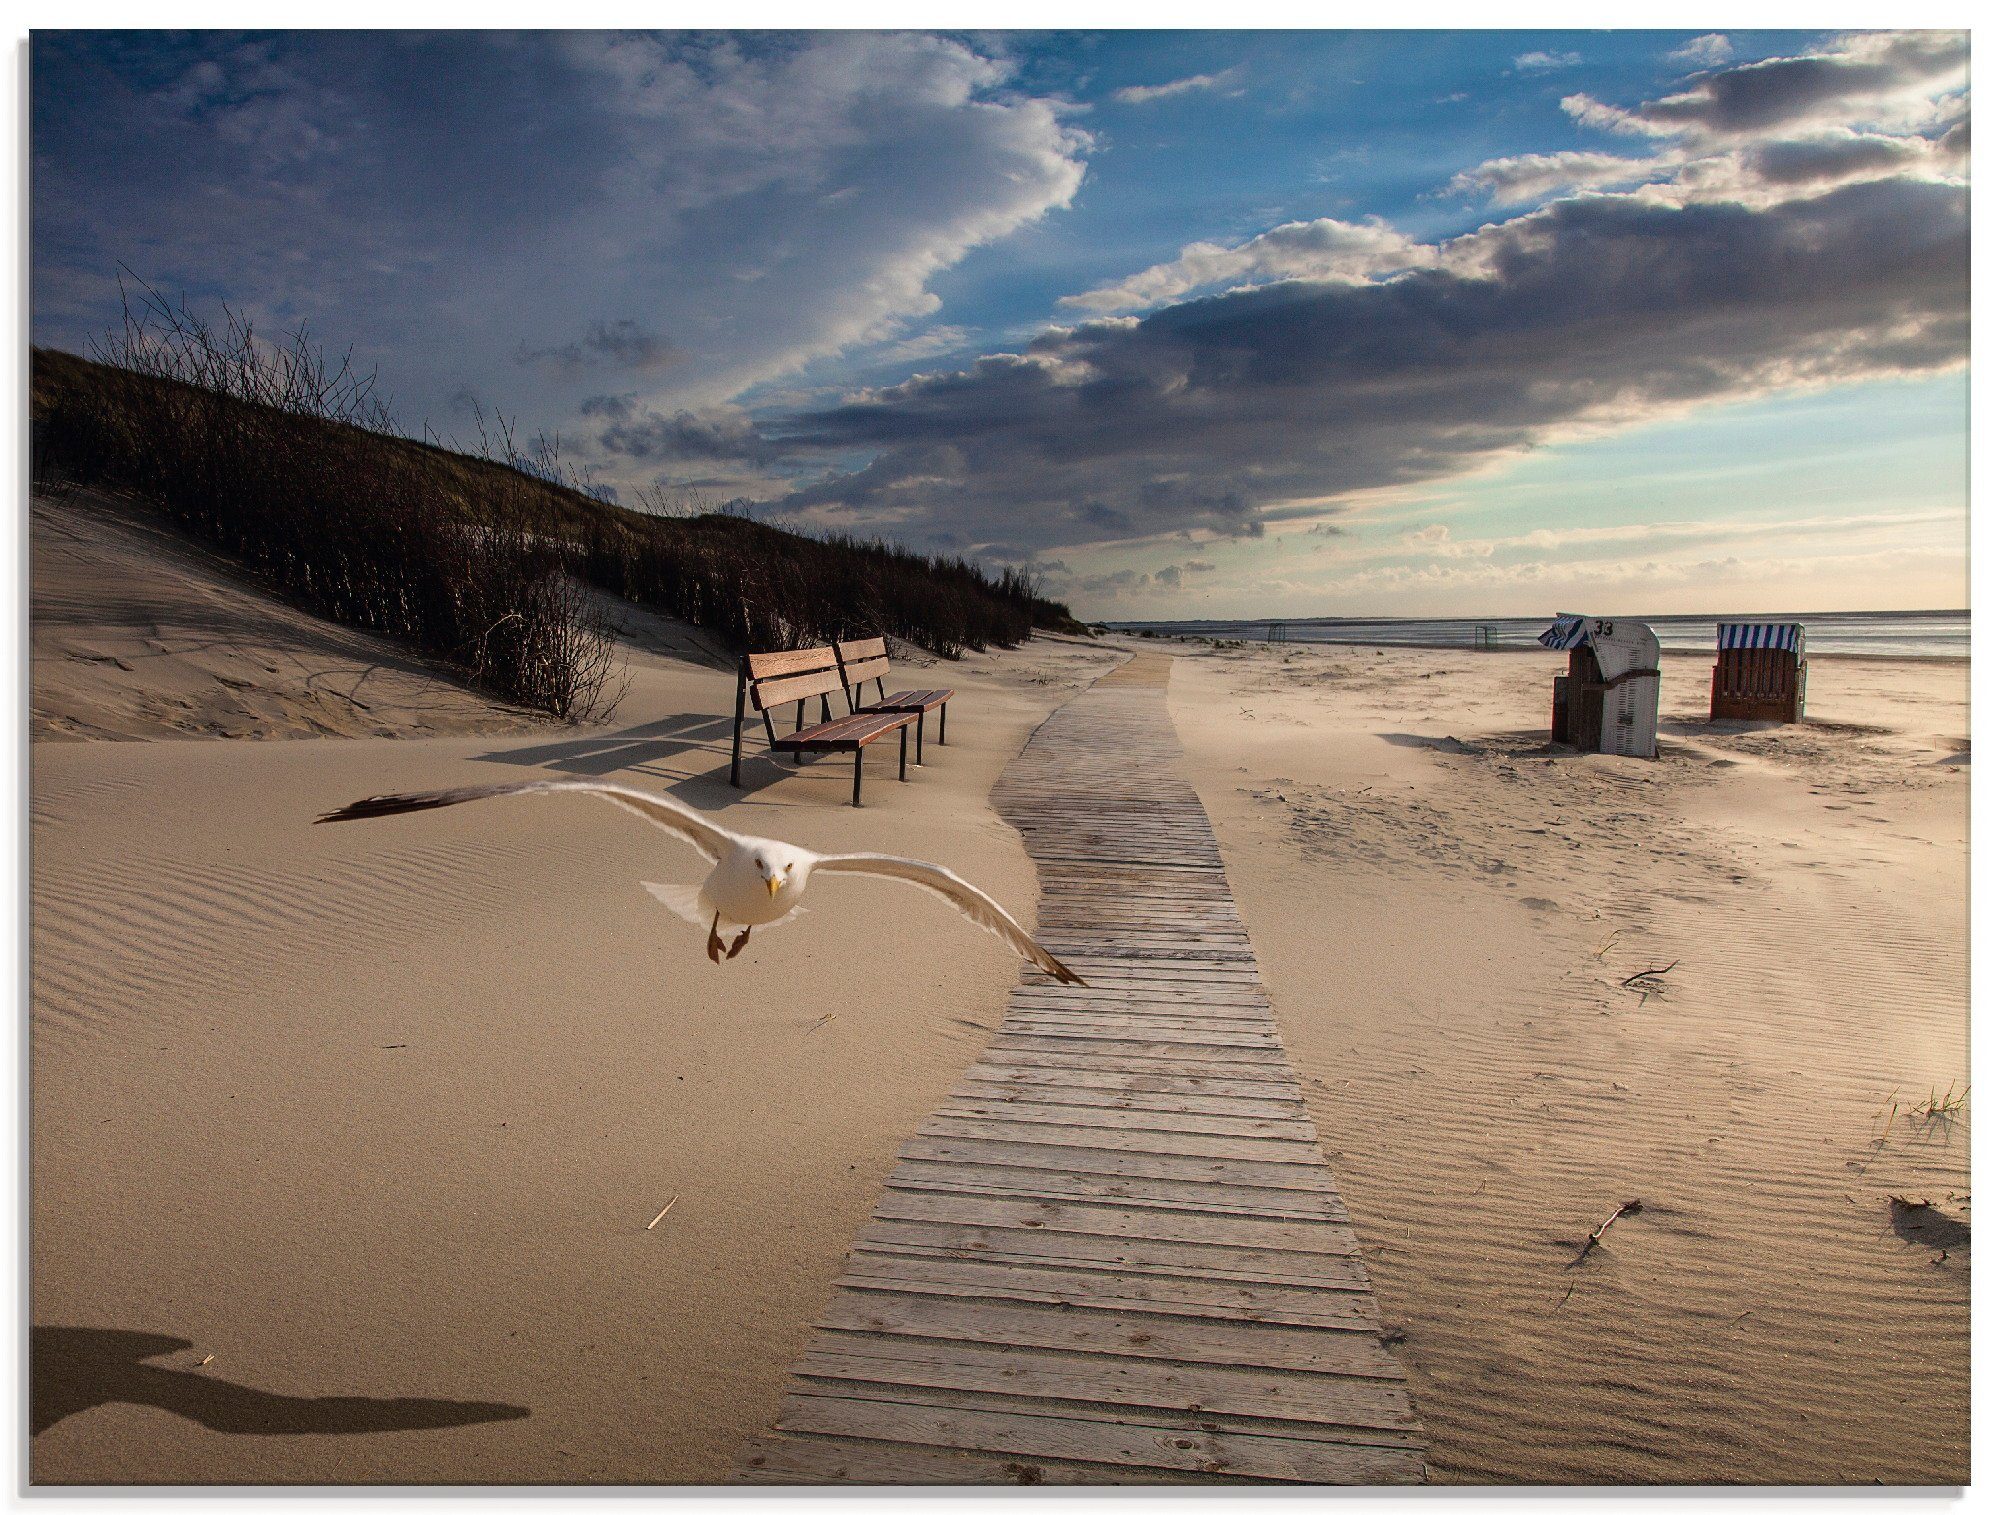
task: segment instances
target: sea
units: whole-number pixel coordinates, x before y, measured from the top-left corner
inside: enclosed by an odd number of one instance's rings
[[[1717,624],[1722,621],[1797,622],[1804,626],[1803,652],[1903,658],[1970,658],[1970,612],[1938,611],[1683,615],[1627,617],[1646,621],[1665,650],[1708,651],[1715,649]],[[1112,629],[1233,639],[1399,646],[1531,650],[1554,618],[1410,619],[1320,617],[1299,619],[1106,622]]]

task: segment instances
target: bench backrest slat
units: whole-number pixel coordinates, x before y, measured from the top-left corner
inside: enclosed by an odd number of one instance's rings
[[[850,642],[835,642],[834,649],[840,656],[840,665],[846,672],[849,688],[858,688],[870,680],[883,680],[888,677],[888,643],[877,636],[869,636]]]
[[[869,680],[885,678],[890,670],[885,638],[877,637],[837,643],[837,650],[849,685],[857,686]]]
[[[831,649],[824,645],[789,651],[746,654],[744,660],[750,679],[755,681],[802,673],[836,669],[837,663]]]
[[[745,654],[743,665],[746,687],[754,708],[760,712],[804,699],[826,695],[844,688],[836,658],[830,647],[822,646],[789,651]]]
[[[830,694],[844,688],[840,672],[832,667],[776,677],[754,678],[749,682],[749,692],[756,709],[763,711],[811,697]]]

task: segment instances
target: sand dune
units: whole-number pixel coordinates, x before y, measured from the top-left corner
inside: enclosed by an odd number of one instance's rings
[[[427,734],[537,730],[542,719],[466,690],[380,638],[326,621],[276,601],[219,557],[169,529],[144,507],[79,491],[60,499],[37,494],[31,499],[31,731],[36,738],[286,737]]]
[[[1809,727],[1711,727],[1705,720],[1707,659],[1669,657],[1661,761],[1544,754],[1551,656],[1279,647],[1207,652],[1177,665],[1172,698],[1284,1028],[1365,1243],[1386,1318],[1399,1323],[1440,1478],[1555,1481],[1954,1482],[1966,1477],[1969,1230],[1967,1120],[1914,1115],[1912,1105],[1968,1078],[1966,665],[1815,659]],[[1582,1265],[1570,1266],[1587,1233],[1631,1197],[1644,1200]],[[1309,874],[1326,908],[1302,911],[1298,882]],[[1652,994],[1620,981],[1671,964]],[[1899,1213],[1891,1197],[1931,1200],[1929,1219]]]

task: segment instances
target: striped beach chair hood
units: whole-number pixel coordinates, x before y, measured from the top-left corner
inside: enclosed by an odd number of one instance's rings
[[[1583,644],[1589,638],[1589,629],[1584,617],[1575,615],[1559,614],[1553,624],[1541,634],[1538,639],[1541,645],[1552,650],[1569,650]]]
[[[1802,649],[1803,629],[1801,623],[1736,622],[1717,624],[1717,647],[1719,651],[1743,649],[1777,649],[1797,653]]]

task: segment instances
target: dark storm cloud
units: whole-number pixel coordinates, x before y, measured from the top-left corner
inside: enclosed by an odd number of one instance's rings
[[[795,450],[880,451],[862,470],[825,479],[782,502],[787,509],[921,521],[932,516],[1042,546],[1196,529],[1237,536],[1259,530],[1265,506],[1449,476],[1584,423],[1628,421],[1683,405],[1795,385],[1936,370],[1966,358],[1968,287],[1967,189],[1956,184],[1886,179],[1758,209],[1726,201],[1677,205],[1624,196],[1568,200],[1444,245],[1440,265],[1375,285],[1293,281],[1167,307],[1139,320],[1113,318],[1047,334],[1021,353],[988,357],[962,372],[924,377],[771,427],[778,444]]]

